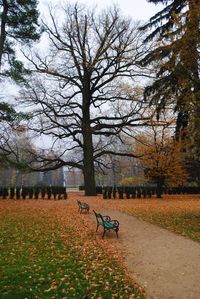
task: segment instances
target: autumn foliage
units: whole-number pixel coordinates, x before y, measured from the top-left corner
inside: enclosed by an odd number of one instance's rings
[[[138,145],[137,150],[143,156],[139,159],[143,165],[145,169],[145,174],[148,179],[153,181],[157,183],[165,184],[171,186],[177,186],[182,185],[186,182],[187,174],[184,168],[182,163],[181,150],[181,145],[177,142],[171,138],[168,138],[163,141],[158,141],[151,143]]]
[[[135,144],[134,149],[136,153],[139,157],[140,162],[143,167],[145,176],[149,182],[156,184],[158,190],[160,190],[158,196],[160,197],[161,193],[161,189],[165,186],[175,187],[184,185],[187,181],[188,175],[184,167],[184,160],[185,154],[183,141],[178,141],[173,137],[174,123],[174,119],[164,114],[160,121],[153,119],[150,122],[150,126],[148,130],[144,133],[138,136]]]

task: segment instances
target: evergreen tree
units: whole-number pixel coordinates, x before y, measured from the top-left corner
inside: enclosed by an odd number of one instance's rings
[[[38,22],[39,13],[37,9],[37,0],[0,0],[0,80],[7,77],[14,79],[16,82],[20,82],[24,80],[23,75],[27,73],[24,68],[22,62],[17,59],[16,50],[15,50],[17,45],[29,45],[33,41],[39,39],[40,33]],[[11,123],[24,117],[23,113],[17,113],[11,105],[4,101],[1,101],[0,106],[0,123],[5,121]]]
[[[200,12],[200,0],[148,0],[154,4],[164,3],[164,8],[150,19],[148,23],[141,27],[141,30],[151,30],[144,42],[147,43],[152,40],[156,41],[155,46],[145,57],[140,63],[144,66],[157,63],[157,69],[156,78],[151,85],[146,88],[145,97],[150,99],[150,103],[156,104],[158,113],[169,104],[173,103],[175,110],[179,116],[184,115],[183,121],[185,121],[185,116],[188,120],[188,129],[192,138],[193,146],[200,150],[199,128],[200,130],[200,105],[199,101],[200,97],[199,58],[199,54],[200,36],[199,32]],[[181,117],[179,117],[179,129],[186,126],[180,124]]]
[[[0,121],[9,121],[9,122],[14,120],[15,119],[17,115],[15,114],[17,114],[13,107],[11,107],[8,103],[2,102],[4,103],[0,103]]]
[[[23,64],[16,59],[16,53],[14,47],[18,44],[29,44],[33,41],[39,39],[40,34],[39,29],[38,20],[39,14],[37,8],[37,0],[0,0],[0,18],[1,22],[0,33],[0,76],[7,76],[11,77],[17,81],[22,80]]]

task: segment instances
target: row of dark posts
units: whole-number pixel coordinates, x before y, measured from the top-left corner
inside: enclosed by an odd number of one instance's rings
[[[125,199],[136,198],[151,198],[154,193],[153,190],[146,188],[142,188],[124,187],[116,187],[106,186],[108,187],[103,187],[102,190],[103,198],[106,199],[111,199],[111,198],[115,199],[117,198],[122,199],[127,198]]]
[[[115,199],[117,198],[121,199],[128,198],[126,199],[134,198],[152,198],[153,195],[158,195],[158,190],[154,187],[146,187],[140,186],[134,187],[130,187],[118,186],[120,187],[107,186],[101,187],[103,186],[97,186],[96,188],[97,194],[103,194],[103,198],[106,199]],[[189,186],[185,187],[180,187],[166,188],[162,188],[161,193],[161,195],[165,194],[169,195],[190,194],[200,194],[200,187],[192,187]]]
[[[38,198],[47,199],[67,199],[67,196],[66,187],[60,186],[41,186],[43,187],[36,186],[32,187],[32,186],[13,186],[9,187],[1,187],[0,190],[0,196],[4,199],[10,198],[11,199],[27,199],[25,198],[34,199],[40,199]]]

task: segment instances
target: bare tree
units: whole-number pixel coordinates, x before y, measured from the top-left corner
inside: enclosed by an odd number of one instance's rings
[[[121,138],[121,132],[128,128],[144,125],[146,122],[142,100],[136,97],[136,93],[131,88],[124,84],[123,80],[132,84],[135,78],[142,75],[142,71],[137,63],[145,53],[140,42],[141,38],[137,26],[132,24],[131,20],[121,17],[119,11],[115,7],[104,11],[99,14],[94,10],[90,11],[83,7],[76,5],[67,5],[64,10],[66,18],[64,24],[60,24],[50,9],[51,24],[43,24],[51,44],[50,52],[45,58],[38,54],[34,58],[27,55],[27,59],[34,65],[34,79],[30,80],[26,91],[23,95],[23,101],[32,105],[34,120],[29,124],[29,128],[40,134],[50,136],[49,140],[53,142],[52,149],[59,154],[56,159],[51,159],[45,154],[36,157],[40,163],[40,170],[53,169],[63,166],[76,167],[83,171],[86,195],[95,195],[95,163],[104,166],[103,156],[110,154],[124,156],[135,156],[131,153],[122,152],[118,146],[113,150],[108,149],[110,144]],[[115,108],[110,104],[115,102]],[[40,76],[36,79],[36,73]]]

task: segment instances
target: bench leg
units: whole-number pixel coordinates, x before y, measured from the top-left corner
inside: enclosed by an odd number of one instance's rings
[[[100,225],[98,224],[97,223],[96,232],[97,232]]]
[[[104,229],[104,233],[103,231],[102,240],[104,238],[106,231],[105,227]],[[117,238],[118,238],[118,230],[115,230]],[[97,228],[98,230],[98,225]],[[96,229],[96,231],[97,231],[97,230]]]
[[[106,230],[105,229],[104,227],[104,233],[103,231],[102,240],[104,238]]]
[[[116,230],[116,235],[118,239],[118,230]]]

